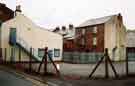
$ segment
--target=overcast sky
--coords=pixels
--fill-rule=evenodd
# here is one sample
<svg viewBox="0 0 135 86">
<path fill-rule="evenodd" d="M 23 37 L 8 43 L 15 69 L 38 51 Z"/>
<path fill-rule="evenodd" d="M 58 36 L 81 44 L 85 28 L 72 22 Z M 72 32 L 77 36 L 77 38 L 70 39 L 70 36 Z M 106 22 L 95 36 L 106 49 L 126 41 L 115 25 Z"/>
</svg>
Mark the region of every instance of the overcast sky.
<svg viewBox="0 0 135 86">
<path fill-rule="evenodd" d="M 23 14 L 24 14 L 30 18 L 37 24 L 43 27 L 48 28 L 56 28 L 54 27 L 61 25 L 59 26 L 66 25 L 66 26 L 70 23 L 74 24 L 76 26 L 85 21 L 86 20 L 93 18 L 101 17 L 109 15 L 121 13 L 123 17 L 125 26 L 128 28 L 126 29 L 135 29 L 135 0 L 18 0 L 18 2 L 15 1 L 17 0 L 1 0 L 4 1 L 7 5 L 7 6 L 14 10 L 15 10 L 16 3 L 17 4 L 21 4 Z"/>
</svg>

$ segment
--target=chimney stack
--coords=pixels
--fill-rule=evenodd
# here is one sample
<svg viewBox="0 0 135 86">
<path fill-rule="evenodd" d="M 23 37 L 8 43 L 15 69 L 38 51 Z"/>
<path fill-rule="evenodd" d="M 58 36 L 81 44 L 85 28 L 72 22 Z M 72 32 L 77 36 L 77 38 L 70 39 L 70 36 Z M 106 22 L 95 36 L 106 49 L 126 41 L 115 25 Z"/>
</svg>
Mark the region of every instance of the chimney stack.
<svg viewBox="0 0 135 86">
<path fill-rule="evenodd" d="M 73 24 L 69 24 L 69 30 L 72 30 L 74 28 Z"/>
<path fill-rule="evenodd" d="M 17 5 L 16 8 L 15 12 L 15 16 L 17 16 L 17 15 L 21 14 L 22 10 L 21 12 L 21 5 Z"/>
<path fill-rule="evenodd" d="M 65 31 L 66 30 L 66 26 L 62 26 L 62 31 Z"/>
<path fill-rule="evenodd" d="M 58 26 L 53 30 L 53 32 L 57 32 L 61 30 L 60 29 Z"/>
<path fill-rule="evenodd" d="M 0 7 L 6 7 L 6 4 L 2 3 L 0 3 Z"/>
<path fill-rule="evenodd" d="M 123 19 L 121 14 L 119 12 L 118 17 L 118 18 L 122 23 L 123 21 Z"/>
</svg>

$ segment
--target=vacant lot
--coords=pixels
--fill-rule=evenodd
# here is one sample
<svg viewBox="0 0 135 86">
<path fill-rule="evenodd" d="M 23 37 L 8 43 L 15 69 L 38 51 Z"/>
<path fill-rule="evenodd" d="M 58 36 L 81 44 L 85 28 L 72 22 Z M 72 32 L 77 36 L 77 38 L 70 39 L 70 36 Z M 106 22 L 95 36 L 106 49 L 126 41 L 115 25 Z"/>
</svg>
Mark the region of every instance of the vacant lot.
<svg viewBox="0 0 135 86">
<path fill-rule="evenodd" d="M 97 64 L 74 64 L 64 63 L 60 63 L 59 66 L 60 69 L 59 69 L 62 75 L 68 75 L 75 76 L 88 77 L 91 72 L 95 66 Z M 125 75 L 126 73 L 126 66 L 125 62 L 117 62 L 113 63 L 113 64 L 115 68 L 117 73 L 121 76 L 121 75 Z M 103 62 L 97 69 L 93 75 L 94 76 L 101 76 L 103 77 L 105 73 L 105 65 Z M 129 73 L 135 73 L 135 62 L 129 62 Z M 53 64 L 49 64 L 48 66 L 48 70 L 51 72 L 56 72 L 53 70 L 55 70 L 53 66 L 51 65 Z M 109 76 L 114 77 L 114 74 L 109 64 Z"/>
</svg>

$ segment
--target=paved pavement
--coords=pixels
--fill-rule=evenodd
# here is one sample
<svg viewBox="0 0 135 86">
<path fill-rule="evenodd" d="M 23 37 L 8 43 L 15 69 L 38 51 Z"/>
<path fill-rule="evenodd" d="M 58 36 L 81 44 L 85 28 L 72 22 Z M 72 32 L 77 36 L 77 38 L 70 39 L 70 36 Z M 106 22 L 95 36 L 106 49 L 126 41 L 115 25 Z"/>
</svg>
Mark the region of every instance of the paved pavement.
<svg viewBox="0 0 135 86">
<path fill-rule="evenodd" d="M 44 82 L 39 81 L 41 80 L 36 79 L 36 77 L 26 74 L 22 72 L 16 71 L 18 70 L 12 70 L 14 69 L 4 66 L 0 66 L 0 86 L 48 86 L 45 82 L 44 84 L 45 80 L 44 81 Z"/>
<path fill-rule="evenodd" d="M 34 84 L 30 81 L 29 81 L 18 75 L 8 72 L 0 70 L 0 86 L 33 86 Z"/>
</svg>

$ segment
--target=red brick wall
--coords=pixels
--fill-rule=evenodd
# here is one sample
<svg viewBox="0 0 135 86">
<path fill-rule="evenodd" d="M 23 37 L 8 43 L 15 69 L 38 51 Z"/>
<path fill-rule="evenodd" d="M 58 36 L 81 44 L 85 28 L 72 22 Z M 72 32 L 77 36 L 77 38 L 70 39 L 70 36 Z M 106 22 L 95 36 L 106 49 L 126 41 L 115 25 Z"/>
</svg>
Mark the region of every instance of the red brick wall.
<svg viewBox="0 0 135 86">
<path fill-rule="evenodd" d="M 74 45 L 75 47 L 74 43 L 75 45 L 73 38 L 72 40 L 68 40 L 64 39 L 64 43 L 63 48 L 64 51 L 72 51 L 75 49 Z"/>
<path fill-rule="evenodd" d="M 104 24 L 99 24 L 101 25 L 94 25 L 97 26 L 97 33 L 93 33 L 93 27 L 95 26 L 90 26 L 81 28 L 77 28 L 76 31 L 76 35 L 82 34 L 81 33 L 82 29 L 85 28 L 86 29 L 85 34 L 83 37 L 85 38 L 85 46 L 84 44 L 81 48 L 81 46 L 77 46 L 76 49 L 80 50 L 79 51 L 94 52 L 96 51 L 97 52 L 103 52 L 104 50 Z M 95 46 L 93 46 L 93 39 L 94 35 L 97 39 L 97 45 Z M 81 37 L 76 39 L 77 40 L 76 43 L 80 42 Z"/>
<path fill-rule="evenodd" d="M 93 46 L 93 38 L 94 36 L 93 31 L 93 27 L 95 26 L 91 26 L 80 28 L 76 28 L 76 39 L 72 40 L 64 40 L 64 47 L 63 45 L 64 51 L 73 51 L 88 52 L 104 52 L 104 24 L 95 25 L 97 26 L 97 33 L 95 35 L 97 39 L 97 45 L 95 46 Z M 81 44 L 82 38 L 85 40 L 85 44 L 83 45 Z M 80 35 L 82 34 L 82 29 L 85 28 L 85 33 L 84 35 Z"/>
</svg>

